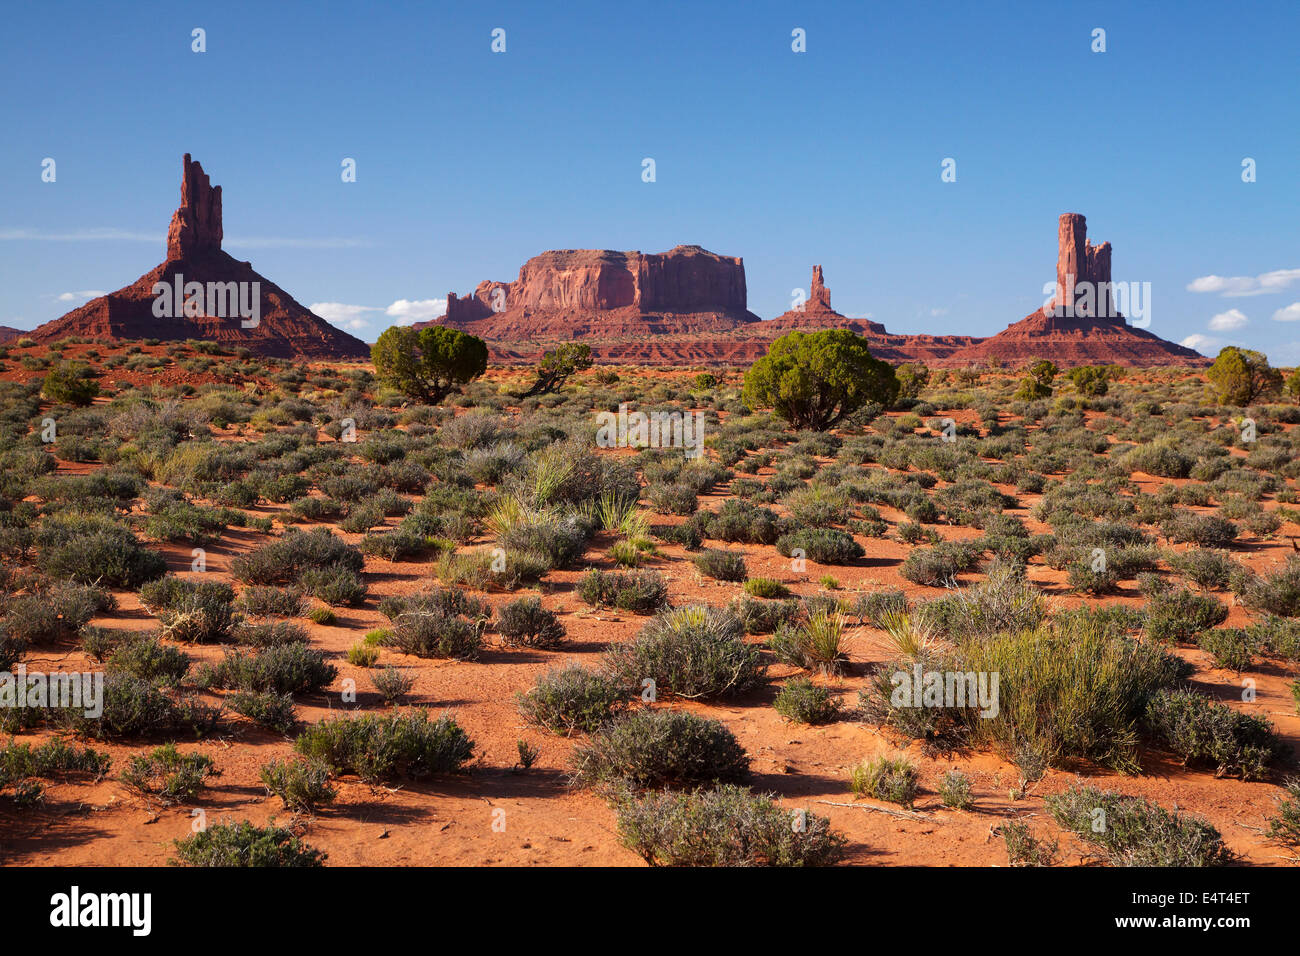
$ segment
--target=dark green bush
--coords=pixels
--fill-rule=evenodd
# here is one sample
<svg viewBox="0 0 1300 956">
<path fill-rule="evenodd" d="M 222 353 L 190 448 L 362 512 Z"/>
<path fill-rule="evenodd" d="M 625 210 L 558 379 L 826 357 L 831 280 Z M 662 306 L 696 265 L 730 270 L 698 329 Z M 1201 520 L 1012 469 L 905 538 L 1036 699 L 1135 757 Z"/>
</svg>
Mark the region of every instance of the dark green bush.
<svg viewBox="0 0 1300 956">
<path fill-rule="evenodd" d="M 459 772 L 473 754 L 473 742 L 449 715 L 431 721 L 427 710 L 416 709 L 398 714 L 338 718 L 322 721 L 305 730 L 295 743 L 296 752 L 329 765 L 335 773 L 353 773 L 369 782 L 395 779 L 399 777 L 419 778 L 427 775 Z"/>
<path fill-rule="evenodd" d="M 609 721 L 627 702 L 629 693 L 604 674 L 587 670 L 575 663 L 546 672 L 528 692 L 515 695 L 519 711 L 529 721 L 561 734 L 589 733 Z"/>
<path fill-rule="evenodd" d="M 759 649 L 744 642 L 744 625 L 735 615 L 724 609 L 695 606 L 666 611 L 647 623 L 632 641 L 612 646 L 605 654 L 604 663 L 607 672 L 623 686 L 632 689 L 641 688 L 645 679 L 653 680 L 656 693 L 699 699 L 710 699 L 743 694 L 758 683 L 764 672 Z"/>
<path fill-rule="evenodd" d="M 592 731 L 589 744 L 574 750 L 573 783 L 579 786 L 602 786 L 658 789 L 666 787 L 687 788 L 722 783 L 742 782 L 748 775 L 749 759 L 733 735 L 719 722 L 688 713 L 668 710 L 639 710 Z"/>
<path fill-rule="evenodd" d="M 185 865 L 207 867 L 323 867 L 327 855 L 309 846 L 289 830 L 271 825 L 261 829 L 247 820 L 232 824 L 215 824 L 184 839 L 175 841 L 177 862 Z"/>
</svg>

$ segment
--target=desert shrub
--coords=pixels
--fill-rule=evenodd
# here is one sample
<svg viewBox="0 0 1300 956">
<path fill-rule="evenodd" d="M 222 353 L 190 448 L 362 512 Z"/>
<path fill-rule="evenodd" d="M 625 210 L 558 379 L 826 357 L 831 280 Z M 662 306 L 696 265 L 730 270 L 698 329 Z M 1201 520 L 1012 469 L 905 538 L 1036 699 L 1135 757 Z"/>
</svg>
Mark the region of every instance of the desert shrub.
<svg viewBox="0 0 1300 956">
<path fill-rule="evenodd" d="M 168 743 L 146 754 L 133 754 L 121 776 L 123 783 L 142 794 L 158 796 L 165 805 L 194 799 L 208 777 L 216 772 L 213 761 L 209 756 L 199 753 L 180 753 L 173 743 Z"/>
<path fill-rule="evenodd" d="M 276 647 L 289 644 L 307 644 L 309 639 L 306 629 L 299 625 L 285 621 L 255 623 L 243 622 L 234 633 L 235 640 L 241 645 L 260 648 Z"/>
<path fill-rule="evenodd" d="M 1279 801 L 1277 814 L 1269 819 L 1267 833 L 1269 840 L 1291 846 L 1300 846 L 1300 777 L 1290 779 L 1284 784 L 1286 797 Z"/>
<path fill-rule="evenodd" d="M 1146 800 L 1075 783 L 1060 794 L 1046 796 L 1045 805 L 1057 823 L 1104 851 L 1112 866 L 1155 866 L 1196 867 L 1226 865 L 1233 857 L 1217 830 L 1205 820 L 1190 814 L 1169 811 Z M 1098 820 L 1105 821 L 1100 828 L 1095 825 Z"/>
<path fill-rule="evenodd" d="M 1143 728 L 1156 743 L 1170 750 L 1188 762 L 1205 762 L 1216 767 L 1216 776 L 1235 774 L 1247 780 L 1265 778 L 1269 762 L 1280 750 L 1279 742 L 1267 719 L 1240 712 L 1191 690 L 1158 692 L 1148 703 L 1143 719 Z"/>
<path fill-rule="evenodd" d="M 951 586 L 949 595 L 918 605 L 916 615 L 919 621 L 956 640 L 974 637 L 989 636 L 998 632 L 1033 630 L 1043 623 L 1047 615 L 1047 609 L 1043 596 L 1024 574 L 1021 566 L 995 562 L 989 570 L 987 579 L 968 587 Z"/>
<path fill-rule="evenodd" d="M 831 722 L 839 715 L 839 705 L 837 700 L 828 689 L 815 684 L 806 677 L 793 677 L 784 684 L 774 700 L 774 707 L 780 715 L 794 722 L 813 725 Z"/>
<path fill-rule="evenodd" d="M 18 647 L 24 647 L 28 644 L 47 644 L 69 639 L 77 635 L 95 614 L 110 608 L 112 601 L 111 595 L 99 588 L 80 585 L 54 587 L 44 592 L 10 598 L 0 623 L 4 635 Z"/>
<path fill-rule="evenodd" d="M 1161 533 L 1171 541 L 1179 543 L 1191 543 L 1200 548 L 1225 548 L 1238 536 L 1238 529 L 1232 522 L 1215 515 L 1199 515 L 1192 513 L 1178 513 L 1161 524 Z"/>
<path fill-rule="evenodd" d="M 323 867 L 327 855 L 311 847 L 290 831 L 273 825 L 259 828 L 247 820 L 232 824 L 216 824 L 175 842 L 177 862 L 190 866 L 211 867 Z"/>
<path fill-rule="evenodd" d="M 41 391 L 44 396 L 53 402 L 82 407 L 89 406 L 100 391 L 99 385 L 94 379 L 94 370 L 85 363 L 61 362 L 48 372 L 42 381 Z"/>
<path fill-rule="evenodd" d="M 247 554 L 238 556 L 231 561 L 230 568 L 236 579 L 247 584 L 293 584 L 309 570 L 318 571 L 335 568 L 358 573 L 363 569 L 364 559 L 360 552 L 332 534 L 328 529 L 321 528 L 308 532 L 293 530 Z"/>
<path fill-rule="evenodd" d="M 1170 555 L 1168 561 L 1171 568 L 1203 589 L 1220 590 L 1228 586 L 1239 566 L 1225 551 L 1196 548 L 1183 552 Z"/>
<path fill-rule="evenodd" d="M 1122 457 L 1121 462 L 1129 471 L 1138 471 L 1164 478 L 1187 478 L 1196 460 L 1180 451 L 1175 441 L 1169 439 L 1135 447 Z"/>
<path fill-rule="evenodd" d="M 368 586 L 360 574 L 347 568 L 335 566 L 330 567 L 306 569 L 299 577 L 299 583 L 307 593 L 331 606 L 358 606 L 363 603 L 368 593 Z"/>
<path fill-rule="evenodd" d="M 1155 646 L 1136 642 L 1097 623 L 1077 618 L 1055 628 L 1005 634 L 963 644 L 956 670 L 962 673 L 999 674 L 997 713 L 986 718 L 970 717 L 964 721 L 972 742 L 989 745 L 1010 758 L 1027 745 L 1042 756 L 1050 767 L 1081 757 L 1124 772 L 1138 770 L 1136 725 L 1149 699 L 1161 689 L 1171 686 L 1187 674 L 1186 664 Z"/>
<path fill-rule="evenodd" d="M 1247 580 L 1241 590 L 1242 600 L 1248 607 L 1284 617 L 1300 617 L 1300 559 L 1293 556 L 1284 567 L 1272 574 L 1253 577 Z"/>
<path fill-rule="evenodd" d="M 551 648 L 559 645 L 564 639 L 565 629 L 555 613 L 542 607 L 540 599 L 534 597 L 515 600 L 498 609 L 497 629 L 504 642 L 509 645 Z"/>
<path fill-rule="evenodd" d="M 415 709 L 405 713 L 338 718 L 322 721 L 306 729 L 295 742 L 295 750 L 306 757 L 324 762 L 336 773 L 353 773 L 369 782 L 403 777 L 418 778 L 428 775 L 459 772 L 473 754 L 473 743 L 450 715 L 430 720 L 427 710 Z"/>
<path fill-rule="evenodd" d="M 306 604 L 301 590 L 295 587 L 283 588 L 271 586 L 253 586 L 245 589 L 239 596 L 238 607 L 246 614 L 255 616 L 278 615 L 289 617 L 300 616 L 305 612 Z"/>
<path fill-rule="evenodd" d="M 360 642 L 351 646 L 348 650 L 345 657 L 349 664 L 364 668 L 372 668 L 378 661 L 380 653 L 376 647 Z"/>
<path fill-rule="evenodd" d="M 842 646 L 846 625 L 845 617 L 837 610 L 824 608 L 810 613 L 806 620 L 797 623 L 789 622 L 780 624 L 766 645 L 778 660 L 809 670 L 825 674 L 839 674 L 848 662 Z"/>
<path fill-rule="evenodd" d="M 750 578 L 745 581 L 743 588 L 746 594 L 759 598 L 772 599 L 784 599 L 789 597 L 791 592 L 787 586 L 773 579 L 761 578 Z"/>
<path fill-rule="evenodd" d="M 297 721 L 292 694 L 282 694 L 271 691 L 239 691 L 226 699 L 227 704 L 237 713 L 249 718 L 258 724 L 281 733 L 288 733 L 295 725 Z"/>
<path fill-rule="evenodd" d="M 722 581 L 739 582 L 746 580 L 748 573 L 743 556 L 738 553 L 714 549 L 705 549 L 694 556 L 693 561 L 698 570 L 707 577 Z"/>
<path fill-rule="evenodd" d="M 1146 635 L 1156 642 L 1173 643 L 1189 640 L 1201 632 L 1222 623 L 1227 618 L 1228 610 L 1224 604 L 1211 596 L 1194 594 L 1183 587 L 1151 594 L 1146 605 Z"/>
<path fill-rule="evenodd" d="M 82 708 L 72 707 L 62 712 L 65 722 L 80 734 L 101 739 L 116 739 L 143 736 L 162 732 L 171 726 L 176 716 L 173 702 L 151 683 L 126 673 L 110 673 L 105 676 L 102 697 L 102 714 L 98 717 L 86 717 Z"/>
<path fill-rule="evenodd" d="M 697 517 L 700 530 L 705 537 L 730 543 L 773 544 L 789 525 L 770 509 L 756 506 L 746 501 L 732 498 L 725 500 L 717 512 L 700 512 Z"/>
<path fill-rule="evenodd" d="M 791 812 L 778 805 L 773 796 L 754 794 L 746 788 L 728 785 L 682 793 L 628 794 L 617 803 L 619 841 L 654 866 L 823 866 L 836 864 L 843 856 L 845 840 L 830 829 L 829 819 L 812 814 L 802 814 L 802 827 L 793 827 Z"/>
<path fill-rule="evenodd" d="M 798 531 L 783 535 L 776 541 L 776 549 L 782 556 L 791 557 L 795 551 L 802 551 L 804 557 L 822 564 L 846 564 L 863 556 L 866 552 L 848 533 L 834 529 L 817 528 Z"/>
<path fill-rule="evenodd" d="M 733 735 L 720 722 L 689 713 L 666 710 L 639 710 L 594 730 L 587 745 L 574 749 L 573 784 L 580 786 L 628 786 L 640 789 L 688 788 L 713 784 L 742 782 L 748 775 L 749 759 Z"/>
<path fill-rule="evenodd" d="M 854 613 L 859 619 L 880 628 L 885 616 L 892 613 L 899 614 L 906 614 L 908 610 L 908 603 L 905 593 L 898 589 L 878 591 L 862 595 L 858 598 L 854 607 Z"/>
<path fill-rule="evenodd" d="M 481 619 L 469 620 L 453 612 L 442 611 L 434 608 L 418 608 L 400 613 L 394 618 L 391 632 L 383 643 L 406 653 L 425 658 L 447 658 L 461 660 L 472 660 L 478 657 L 483 645 L 483 629 L 486 623 Z"/>
<path fill-rule="evenodd" d="M 604 668 L 622 687 L 639 688 L 645 679 L 653 680 L 657 693 L 696 699 L 709 699 L 741 695 L 758 683 L 765 671 L 758 649 L 745 643 L 743 623 L 728 610 L 702 606 L 693 606 L 664 612 L 647 623 L 633 640 L 610 648 L 604 655 Z"/>
<path fill-rule="evenodd" d="M 11 741 L 0 748 L 0 790 L 13 786 L 16 790 L 11 796 L 17 803 L 38 803 L 42 797 L 42 787 L 32 778 L 49 778 L 67 773 L 90 773 L 97 779 L 107 773 L 111 765 L 111 757 L 90 748 L 79 749 L 56 737 L 41 744 L 22 744 Z"/>
<path fill-rule="evenodd" d="M 746 595 L 733 600 L 728 606 L 729 610 L 740 618 L 747 634 L 771 634 L 783 623 L 795 621 L 803 615 L 803 607 L 797 600 L 791 599 L 777 601 L 754 599 Z"/>
<path fill-rule="evenodd" d="M 681 483 L 658 482 L 650 485 L 646 491 L 646 496 L 656 511 L 662 514 L 689 515 L 694 514 L 699 506 L 695 489 L 689 485 Z"/>
<path fill-rule="evenodd" d="M 865 796 L 896 803 L 906 808 L 911 807 L 919 790 L 919 772 L 916 766 L 904 757 L 888 757 L 880 755 L 868 759 L 852 768 L 850 776 L 850 788 L 855 797 L 860 798 Z"/>
<path fill-rule="evenodd" d="M 970 777 L 958 770 L 951 770 L 944 773 L 940 780 L 938 792 L 944 806 L 953 809 L 969 810 L 974 804 Z"/>
<path fill-rule="evenodd" d="M 577 595 L 586 603 L 593 606 L 607 605 L 643 614 L 652 613 L 664 605 L 667 595 L 667 586 L 662 574 L 656 571 L 621 572 L 611 573 L 596 569 L 588 572 L 579 579 L 576 586 Z"/>
<path fill-rule="evenodd" d="M 329 769 L 321 764 L 303 760 L 273 760 L 262 766 L 259 776 L 269 795 L 280 797 L 286 809 L 296 812 L 312 812 L 319 807 L 332 802 L 337 795 L 337 789 L 329 783 Z"/>
<path fill-rule="evenodd" d="M 978 554 L 969 546 L 955 542 L 950 542 L 930 548 L 919 548 L 909 553 L 900 568 L 902 576 L 913 583 L 931 586 L 942 586 L 955 579 L 956 575 L 973 567 L 978 559 Z"/>
<path fill-rule="evenodd" d="M 1028 825 L 1019 821 L 1012 821 L 1004 824 L 1000 829 L 1011 866 L 1032 867 L 1050 866 L 1054 863 L 1059 847 L 1058 841 L 1047 842 L 1036 837 Z"/>
<path fill-rule="evenodd" d="M 166 573 L 167 565 L 162 555 L 143 546 L 131 531 L 110 521 L 85 518 L 58 523 L 44 522 L 37 533 L 38 554 L 36 564 L 39 570 L 52 577 L 111 588 L 133 589 Z"/>
<path fill-rule="evenodd" d="M 250 655 L 238 650 L 226 652 L 222 661 L 215 665 L 206 665 L 200 670 L 199 686 L 281 694 L 313 693 L 328 685 L 337 675 L 337 668 L 326 661 L 325 652 L 298 642 L 265 648 Z"/>
<path fill-rule="evenodd" d="M 627 703 L 628 693 L 607 675 L 587 670 L 574 663 L 552 670 L 539 677 L 534 687 L 525 693 L 516 695 L 517 707 L 526 720 L 561 734 L 589 733 L 610 720 Z"/>
<path fill-rule="evenodd" d="M 169 576 L 146 585 L 140 592 L 141 603 L 159 618 L 163 637 L 188 643 L 203 643 L 227 641 L 240 620 L 233 604 L 233 590 L 222 582 L 194 582 Z"/>
<path fill-rule="evenodd" d="M 390 665 L 381 670 L 370 675 L 372 683 L 387 703 L 395 703 L 406 697 L 413 687 L 415 682 L 415 676 L 406 671 Z"/>
<path fill-rule="evenodd" d="M 1257 635 L 1253 631 L 1236 628 L 1228 629 L 1213 629 L 1202 632 L 1197 639 L 1198 645 L 1212 656 L 1216 667 L 1233 670 L 1239 673 L 1250 666 L 1259 648 Z"/>
<path fill-rule="evenodd" d="M 112 651 L 107 660 L 106 668 L 109 672 L 129 674 L 148 682 L 169 685 L 179 684 L 185 677 L 191 665 L 191 658 L 181 650 L 162 644 L 155 636 L 143 636 L 125 641 Z"/>
</svg>

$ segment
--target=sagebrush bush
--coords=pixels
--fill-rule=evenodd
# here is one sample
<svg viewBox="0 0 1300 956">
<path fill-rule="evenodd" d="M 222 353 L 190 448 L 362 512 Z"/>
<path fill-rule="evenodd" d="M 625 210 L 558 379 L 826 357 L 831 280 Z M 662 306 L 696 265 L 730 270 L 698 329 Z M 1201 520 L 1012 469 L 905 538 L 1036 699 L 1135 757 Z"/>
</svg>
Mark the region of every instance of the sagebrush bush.
<svg viewBox="0 0 1300 956">
<path fill-rule="evenodd" d="M 797 531 L 783 535 L 775 542 L 778 553 L 785 557 L 792 557 L 796 551 L 801 551 L 804 557 L 817 563 L 834 565 L 845 564 L 864 556 L 865 550 L 848 533 L 834 529 L 816 528 Z"/>
<path fill-rule="evenodd" d="M 231 824 L 214 824 L 186 838 L 174 841 L 177 862 L 189 866 L 212 867 L 322 867 L 327 855 L 313 848 L 287 829 L 273 826 L 257 827 L 247 820 Z"/>
<path fill-rule="evenodd" d="M 395 779 L 400 777 L 419 778 L 427 775 L 459 772 L 473 754 L 473 743 L 452 717 L 445 715 L 431 721 L 427 710 L 414 709 L 403 713 L 327 719 L 307 728 L 295 742 L 295 750 L 306 757 L 323 762 L 335 773 L 353 773 L 368 782 Z"/>
<path fill-rule="evenodd" d="M 633 640 L 613 646 L 604 654 L 605 670 L 624 687 L 640 688 L 645 679 L 653 680 L 656 693 L 696 699 L 712 699 L 743 694 L 759 682 L 764 672 L 760 650 L 744 642 L 744 625 L 730 610 L 701 606 L 695 606 L 665 611 L 647 623 Z"/>
<path fill-rule="evenodd" d="M 837 718 L 840 709 L 838 701 L 827 688 L 817 685 L 805 677 L 794 677 L 783 684 L 773 703 L 774 708 L 784 717 L 795 722 L 813 725 L 831 722 Z"/>
<path fill-rule="evenodd" d="M 745 560 L 740 553 L 712 549 L 706 549 L 695 555 L 693 561 L 698 570 L 707 577 L 728 582 L 744 582 L 748 576 Z"/>
<path fill-rule="evenodd" d="M 729 730 L 720 722 L 689 713 L 667 710 L 638 710 L 592 731 L 588 745 L 575 748 L 572 781 L 577 786 L 602 786 L 656 789 L 667 787 L 684 788 L 743 781 L 749 773 L 749 758 Z"/>
<path fill-rule="evenodd" d="M 1223 622 L 1228 614 L 1228 608 L 1221 602 L 1209 595 L 1195 594 L 1184 588 L 1172 588 L 1151 595 L 1146 606 L 1146 634 L 1153 641 L 1164 643 L 1175 643 L 1189 641 L 1198 634 Z"/>
<path fill-rule="evenodd" d="M 793 813 L 777 804 L 773 796 L 753 793 L 747 788 L 727 785 L 684 793 L 666 792 L 624 796 L 616 806 L 620 842 L 654 866 L 830 866 L 842 860 L 846 840 L 831 829 L 828 818 L 799 811 L 797 827 Z"/>
<path fill-rule="evenodd" d="M 281 694 L 315 693 L 331 683 L 337 675 L 337 668 L 326 660 L 325 652 L 298 642 L 268 647 L 250 654 L 237 650 L 226 651 L 222 661 L 215 665 L 204 665 L 199 672 L 199 686 Z"/>
<path fill-rule="evenodd" d="M 180 753 L 173 742 L 156 748 L 147 754 L 133 754 L 121 776 L 123 783 L 140 793 L 158 797 L 162 803 L 169 804 L 194 799 L 208 777 L 216 772 L 212 758 L 202 753 Z"/>
<path fill-rule="evenodd" d="M 868 759 L 852 768 L 850 775 L 850 788 L 855 797 L 867 796 L 899 804 L 907 809 L 911 807 L 919 790 L 919 772 L 916 766 L 904 757 L 889 757 L 881 755 Z"/>
<path fill-rule="evenodd" d="M 575 663 L 544 673 L 529 691 L 515 695 L 518 708 L 524 719 L 560 734 L 588 733 L 610 721 L 629 699 L 629 692 L 604 674 L 585 669 Z"/>
<path fill-rule="evenodd" d="M 667 586 L 663 575 L 656 571 L 607 572 L 596 569 L 585 573 L 577 582 L 576 589 L 578 596 L 586 603 L 593 606 L 610 606 L 643 614 L 653 613 L 663 606 L 667 597 Z"/>
<path fill-rule="evenodd" d="M 1195 867 L 1227 865 L 1233 858 L 1216 828 L 1203 819 L 1187 813 L 1172 812 L 1138 797 L 1131 797 L 1085 785 L 1074 784 L 1061 794 L 1046 796 L 1045 805 L 1057 823 L 1105 852 L 1112 866 L 1150 866 Z M 1100 828 L 1095 825 L 1099 819 L 1105 822 Z"/>
<path fill-rule="evenodd" d="M 337 789 L 329 783 L 329 769 L 322 764 L 306 760 L 272 760 L 261 767 L 259 777 L 268 794 L 280 797 L 286 809 L 296 812 L 314 812 L 317 808 L 333 801 L 337 795 Z"/>
<path fill-rule="evenodd" d="M 1267 777 L 1269 764 L 1282 748 L 1266 718 L 1240 712 L 1192 690 L 1161 691 L 1150 699 L 1143 716 L 1143 728 L 1153 741 L 1183 758 L 1185 762 L 1203 762 L 1215 766 L 1216 776 L 1236 774 L 1249 781 Z"/>
<path fill-rule="evenodd" d="M 553 648 L 562 643 L 566 632 L 556 613 L 543 607 L 538 597 L 515 600 L 504 605 L 498 610 L 496 627 L 505 645 Z"/>
</svg>

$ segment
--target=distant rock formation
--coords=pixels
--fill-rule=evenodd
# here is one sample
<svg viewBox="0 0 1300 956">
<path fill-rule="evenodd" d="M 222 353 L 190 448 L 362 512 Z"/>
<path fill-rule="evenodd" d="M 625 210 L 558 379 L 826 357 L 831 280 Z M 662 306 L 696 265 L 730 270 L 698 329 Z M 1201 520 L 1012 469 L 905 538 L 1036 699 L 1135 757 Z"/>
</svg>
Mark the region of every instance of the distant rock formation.
<svg viewBox="0 0 1300 956">
<path fill-rule="evenodd" d="M 695 245 L 682 245 L 660 254 L 606 250 L 562 250 L 545 252 L 526 261 L 514 282 L 480 282 L 471 296 L 448 295 L 447 313 L 435 322 L 467 331 L 494 342 L 527 339 L 570 339 L 591 334 L 666 334 L 729 329 L 759 320 L 746 307 L 747 295 L 743 260 L 717 255 Z"/>
<path fill-rule="evenodd" d="M 21 337 L 29 333 L 7 326 L 0 326 L 0 344 L 16 340 Z"/>
<path fill-rule="evenodd" d="M 366 343 L 338 329 L 296 302 L 288 293 L 253 270 L 249 262 L 236 260 L 220 248 L 223 237 L 221 186 L 213 187 L 199 163 L 184 155 L 180 206 L 173 215 L 168 232 L 167 260 L 129 286 L 93 300 L 29 333 L 37 342 L 44 343 L 74 335 L 111 340 L 149 338 L 164 340 L 207 339 L 229 346 L 244 346 L 258 354 L 286 358 L 332 359 L 367 358 L 370 350 Z"/>
<path fill-rule="evenodd" d="M 1085 216 L 1068 212 L 1059 216 L 1056 294 L 1048 304 L 994 336 L 976 342 L 952 354 L 952 363 L 983 363 L 994 357 L 1013 366 L 1033 358 L 1046 358 L 1063 367 L 1087 364 L 1117 364 L 1131 366 L 1204 366 L 1211 361 L 1193 350 L 1161 338 L 1145 330 L 1129 325 L 1117 308 L 1111 272 L 1111 246 L 1109 241 L 1094 247 L 1087 237 Z"/>
</svg>

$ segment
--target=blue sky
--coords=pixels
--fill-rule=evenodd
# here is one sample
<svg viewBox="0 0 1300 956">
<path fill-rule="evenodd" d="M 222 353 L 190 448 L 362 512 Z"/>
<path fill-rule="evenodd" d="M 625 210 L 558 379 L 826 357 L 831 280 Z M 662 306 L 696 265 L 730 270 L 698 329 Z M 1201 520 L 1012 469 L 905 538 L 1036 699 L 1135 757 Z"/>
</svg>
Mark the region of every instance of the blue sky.
<svg viewBox="0 0 1300 956">
<path fill-rule="evenodd" d="M 1038 307 L 1054 274 L 1056 218 L 1063 211 L 1084 212 L 1093 241 L 1112 241 L 1115 280 L 1151 283 L 1151 332 L 1212 352 L 1226 342 L 1265 349 L 1277 364 L 1300 363 L 1300 3 L 689 3 L 564 3 L 17 4 L 6 11 L 0 56 L 0 324 L 31 329 L 100 292 L 124 286 L 162 260 L 167 223 L 178 200 L 181 154 L 190 151 L 223 190 L 226 247 L 304 302 L 371 342 L 387 325 L 429 315 L 449 291 L 468 292 L 482 279 L 513 280 L 525 258 L 552 247 L 663 250 L 684 242 L 745 259 L 751 309 L 766 318 L 783 312 L 820 262 L 839 312 L 872 317 L 894 331 L 991 335 Z M 340 181 L 343 158 L 357 160 L 357 182 Z M 191 52 L 193 28 L 206 30 L 207 52 Z M 492 29 L 506 30 L 506 53 L 491 52 Z M 956 160 L 957 182 L 941 182 L 941 161 Z M 56 182 L 41 182 L 43 158 L 56 160 Z M 807 52 L 792 52 L 792 29 L 805 29 Z M 656 160 L 656 182 L 641 181 L 643 158 Z M 1092 52 L 1094 28 L 1106 30 L 1106 53 Z M 1257 181 L 1243 183 L 1241 162 L 1255 159 Z"/>
</svg>

